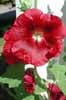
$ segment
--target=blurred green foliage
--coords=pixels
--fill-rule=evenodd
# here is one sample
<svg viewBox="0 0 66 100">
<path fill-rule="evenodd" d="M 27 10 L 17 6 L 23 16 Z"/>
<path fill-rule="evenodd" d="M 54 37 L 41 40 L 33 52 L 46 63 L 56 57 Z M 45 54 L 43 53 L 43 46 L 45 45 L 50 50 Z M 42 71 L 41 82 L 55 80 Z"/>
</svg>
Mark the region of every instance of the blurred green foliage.
<svg viewBox="0 0 66 100">
<path fill-rule="evenodd" d="M 22 10 L 20 11 L 25 11 L 31 8 L 32 4 L 32 0 L 20 0 L 21 7 L 18 7 Z"/>
</svg>

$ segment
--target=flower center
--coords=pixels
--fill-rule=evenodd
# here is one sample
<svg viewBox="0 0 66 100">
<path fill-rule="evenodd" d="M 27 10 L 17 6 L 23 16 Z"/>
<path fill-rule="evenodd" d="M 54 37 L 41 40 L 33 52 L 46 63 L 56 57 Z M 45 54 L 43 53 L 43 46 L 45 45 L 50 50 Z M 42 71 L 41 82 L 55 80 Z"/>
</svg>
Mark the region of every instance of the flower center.
<svg viewBox="0 0 66 100">
<path fill-rule="evenodd" d="M 36 41 L 40 42 L 42 40 L 43 36 L 43 32 L 39 31 L 35 31 L 33 35 L 33 39 Z"/>
</svg>

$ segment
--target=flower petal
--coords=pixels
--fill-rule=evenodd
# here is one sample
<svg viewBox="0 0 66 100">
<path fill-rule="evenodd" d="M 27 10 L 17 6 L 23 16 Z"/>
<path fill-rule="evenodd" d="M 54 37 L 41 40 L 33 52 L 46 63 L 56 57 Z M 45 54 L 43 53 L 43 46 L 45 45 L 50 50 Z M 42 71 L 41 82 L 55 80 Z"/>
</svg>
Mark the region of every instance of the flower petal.
<svg viewBox="0 0 66 100">
<path fill-rule="evenodd" d="M 15 55 L 15 56 L 21 60 L 24 60 L 25 63 L 29 63 L 39 66 L 41 64 L 42 66 L 42 64 L 47 62 L 47 58 L 45 58 L 45 56 L 47 53 L 47 48 L 43 49 L 45 48 L 42 49 L 38 47 L 38 45 L 34 45 L 34 43 L 32 47 L 32 45 L 28 45 L 30 44 L 26 41 L 21 41 L 23 40 L 16 42 L 13 46 L 12 51 Z M 41 51 L 39 50 L 41 49 Z"/>
<path fill-rule="evenodd" d="M 3 49 L 3 53 L 6 58 L 6 62 L 9 64 L 16 64 L 18 61 L 16 57 L 14 55 L 11 50 L 12 44 L 13 46 L 13 41 L 9 41 L 9 44 L 8 42 L 6 43 L 5 44 Z"/>
</svg>

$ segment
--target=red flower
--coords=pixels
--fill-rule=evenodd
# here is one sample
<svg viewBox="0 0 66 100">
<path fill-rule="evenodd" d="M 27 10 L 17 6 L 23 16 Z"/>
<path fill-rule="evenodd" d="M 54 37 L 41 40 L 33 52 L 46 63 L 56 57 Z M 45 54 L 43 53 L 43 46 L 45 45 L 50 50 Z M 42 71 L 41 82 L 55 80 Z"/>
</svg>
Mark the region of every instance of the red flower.
<svg viewBox="0 0 66 100">
<path fill-rule="evenodd" d="M 8 41 L 13 41 L 13 43 L 10 49 L 11 49 L 11 53 L 14 54 L 15 57 L 21 61 L 26 62 L 24 63 L 32 64 L 36 66 L 39 66 L 44 64 L 51 58 L 57 56 L 62 52 L 63 48 L 63 40 L 65 36 L 65 26 L 63 22 L 59 17 L 52 15 L 47 14 L 43 14 L 40 10 L 36 9 L 32 9 L 28 10 L 17 18 L 11 29 L 7 32 L 6 32 L 4 36 L 5 42 L 6 40 L 8 44 L 10 42 Z M 6 44 L 4 47 L 5 50 L 6 46 Z M 8 46 L 7 48 L 9 48 Z"/>
<path fill-rule="evenodd" d="M 62 95 L 64 96 L 61 96 L 60 100 L 66 100 L 66 96 Z"/>
<path fill-rule="evenodd" d="M 31 70 L 33 69 L 27 69 L 24 76 L 24 81 L 25 91 L 31 94 L 35 93 L 34 92 L 36 83 L 33 71 Z"/>
<path fill-rule="evenodd" d="M 49 89 L 50 95 L 50 100 L 66 100 L 66 97 L 57 85 L 53 84 L 49 84 L 48 91 Z"/>
<path fill-rule="evenodd" d="M 9 64 L 16 64 L 18 61 L 14 54 L 13 54 L 11 50 L 13 43 L 13 41 L 9 41 L 8 43 L 7 41 L 3 50 L 4 57 L 5 55 L 6 57 L 6 62 Z"/>
</svg>

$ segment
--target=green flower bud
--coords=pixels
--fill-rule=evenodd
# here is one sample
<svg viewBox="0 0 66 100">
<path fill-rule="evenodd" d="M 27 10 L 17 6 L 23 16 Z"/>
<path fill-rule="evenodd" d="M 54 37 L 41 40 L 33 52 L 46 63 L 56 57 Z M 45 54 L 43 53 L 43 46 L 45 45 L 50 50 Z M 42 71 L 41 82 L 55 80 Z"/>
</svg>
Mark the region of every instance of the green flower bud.
<svg viewBox="0 0 66 100">
<path fill-rule="evenodd" d="M 21 8 L 20 6 L 21 11 L 25 11 L 31 8 L 32 4 L 32 0 L 20 0 Z"/>
</svg>

